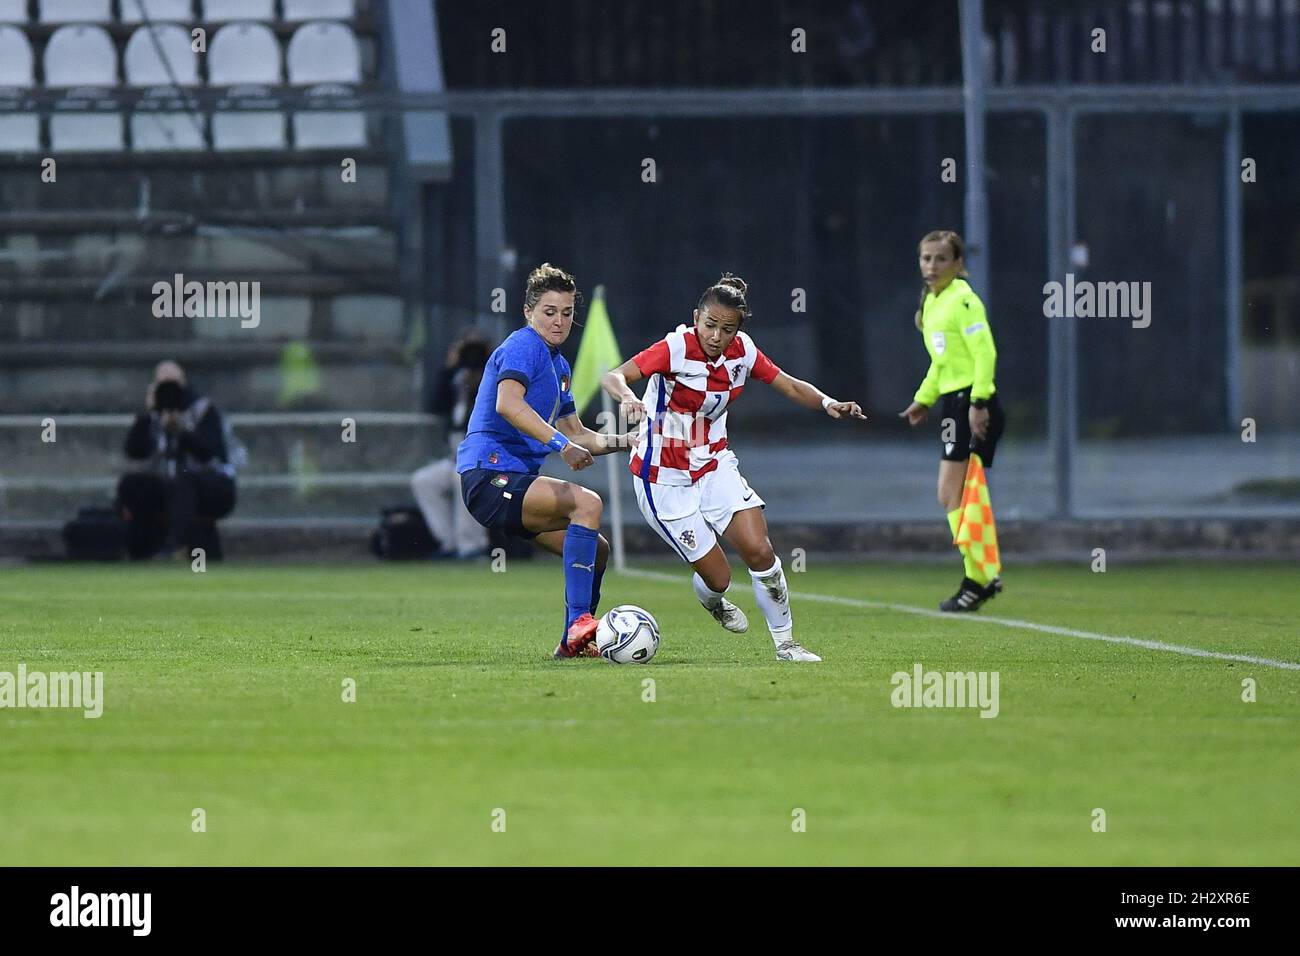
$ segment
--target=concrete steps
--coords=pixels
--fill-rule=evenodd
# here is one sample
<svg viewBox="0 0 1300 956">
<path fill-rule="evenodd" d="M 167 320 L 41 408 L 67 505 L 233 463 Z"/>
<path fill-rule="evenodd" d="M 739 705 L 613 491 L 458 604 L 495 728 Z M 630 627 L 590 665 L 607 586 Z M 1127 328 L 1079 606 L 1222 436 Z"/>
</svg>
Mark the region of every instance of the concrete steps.
<svg viewBox="0 0 1300 956">
<path fill-rule="evenodd" d="M 196 163 L 193 156 L 147 157 L 132 153 L 121 157 L 59 157 L 56 182 L 43 182 L 39 174 L 0 176 L 0 205 L 8 226 L 59 211 L 92 216 L 99 211 L 163 212 L 180 210 L 199 223 L 244 210 L 260 210 L 273 216 L 313 209 L 354 210 L 360 208 L 383 211 L 388 209 L 390 183 L 386 155 L 378 149 L 348 150 L 326 159 L 257 154 L 244 163 L 225 156 L 219 163 Z M 357 160 L 356 181 L 343 181 L 341 162 L 345 155 Z"/>
<path fill-rule="evenodd" d="M 168 299 L 174 298 L 174 277 L 118 279 L 110 299 L 95 300 L 104 278 L 76 277 L 0 280 L 0 343 L 58 344 L 62 349 L 111 342 L 182 342 L 191 340 L 239 344 L 310 339 L 314 342 L 403 342 L 408 334 L 402 300 L 396 293 L 397 277 L 380 270 L 354 279 L 339 274 L 325 279 L 302 274 L 184 273 L 185 282 L 258 282 L 257 287 L 247 286 L 219 312 L 191 317 L 160 305 L 158 310 L 172 315 L 154 315 L 154 301 L 165 294 L 151 292 L 155 282 L 167 282 Z"/>
<path fill-rule="evenodd" d="M 341 411 L 332 413 L 281 415 L 233 415 L 232 422 L 237 439 L 248 449 L 249 463 L 241 472 L 241 478 L 312 473 L 406 473 L 431 461 L 439 436 L 433 419 L 411 414 L 360 414 Z M 108 423 L 99 416 L 52 416 L 55 442 L 42 441 L 43 416 L 4 417 L 0 424 L 0 461 L 7 462 L 0 479 L 36 481 L 90 479 L 119 474 L 131 466 L 122 450 L 132 415 L 112 416 Z M 346 431 L 340 422 L 351 416 L 355 428 Z M 344 442 L 345 432 L 356 440 Z"/>
<path fill-rule="evenodd" d="M 88 411 L 133 412 L 142 406 L 153 365 L 166 357 L 180 361 L 193 384 L 226 411 L 259 411 L 282 408 L 286 378 L 282 359 L 288 342 L 216 341 L 112 343 L 33 344 L 0 348 L 0 413 L 45 415 Z M 420 407 L 420 367 L 400 343 L 328 342 L 310 344 L 311 357 L 318 373 L 317 388 L 294 399 L 288 407 L 298 409 L 336 409 L 409 411 Z"/>
<path fill-rule="evenodd" d="M 377 518 L 383 506 L 414 502 L 408 483 L 410 474 L 390 472 L 363 472 L 338 474 L 255 476 L 239 481 L 236 514 L 242 520 L 356 518 L 372 514 Z M 5 521 L 36 521 L 60 524 L 76 515 L 80 508 L 91 506 L 107 507 L 111 503 L 119 476 L 106 473 L 103 477 L 54 480 L 18 479 L 0 481 L 0 513 Z"/>
</svg>

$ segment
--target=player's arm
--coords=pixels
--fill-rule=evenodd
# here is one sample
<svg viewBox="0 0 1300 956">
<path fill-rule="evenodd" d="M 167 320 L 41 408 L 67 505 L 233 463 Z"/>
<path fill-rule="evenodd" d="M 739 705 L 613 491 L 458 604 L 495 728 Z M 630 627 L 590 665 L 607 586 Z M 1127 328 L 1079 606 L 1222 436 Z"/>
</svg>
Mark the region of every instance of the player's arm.
<svg viewBox="0 0 1300 956">
<path fill-rule="evenodd" d="M 866 420 L 866 417 L 858 403 L 850 401 L 842 402 L 827 395 L 812 384 L 781 371 L 771 381 L 772 387 L 779 393 L 796 404 L 809 409 L 818 410 L 824 409 L 829 416 L 836 419 L 850 417 Z"/>
<path fill-rule="evenodd" d="M 982 439 L 986 435 L 990 417 L 988 409 L 980 406 L 993 394 L 996 362 L 996 351 L 984 308 L 977 296 L 971 295 L 966 303 L 967 314 L 962 332 L 964 342 L 973 361 L 972 384 L 970 394 L 971 405 L 969 413 L 969 420 L 973 434 Z"/>
<path fill-rule="evenodd" d="M 636 441 L 635 433 L 623 434 L 607 434 L 594 431 L 584 426 L 577 414 L 570 414 L 557 419 L 556 426 L 559 431 L 572 442 L 584 448 L 594 456 L 599 456 L 626 449 L 635 445 Z"/>
<path fill-rule="evenodd" d="M 637 425 L 645 416 L 645 409 L 642 402 L 631 389 L 630 385 L 641 381 L 646 377 L 634 358 L 625 362 L 617 368 L 606 373 L 601 377 L 601 388 L 619 403 L 620 413 L 620 421 L 629 426 Z"/>
<path fill-rule="evenodd" d="M 939 394 L 939 371 L 937 360 L 932 360 L 926 375 L 914 395 L 912 403 L 898 415 L 907 420 L 910 425 L 916 426 L 922 423 L 926 418 L 930 407 L 937 401 Z"/>
<path fill-rule="evenodd" d="M 963 339 L 973 362 L 973 380 L 970 395 L 972 401 L 988 399 L 993 393 L 997 353 L 984 308 L 978 297 L 972 295 L 969 301 L 963 329 Z"/>
<path fill-rule="evenodd" d="M 512 378 L 502 378 L 497 385 L 496 411 L 515 429 L 560 453 L 566 463 L 576 471 L 593 464 L 593 460 L 586 448 L 572 442 L 549 425 L 525 401 L 526 388 L 522 382 Z"/>
</svg>

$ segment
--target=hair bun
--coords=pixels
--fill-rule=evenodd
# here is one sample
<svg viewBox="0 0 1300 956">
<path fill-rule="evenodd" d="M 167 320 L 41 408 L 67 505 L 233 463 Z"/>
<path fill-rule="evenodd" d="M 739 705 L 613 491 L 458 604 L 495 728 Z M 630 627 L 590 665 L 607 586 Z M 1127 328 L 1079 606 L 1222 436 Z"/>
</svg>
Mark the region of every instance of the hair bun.
<svg viewBox="0 0 1300 956">
<path fill-rule="evenodd" d="M 531 309 L 540 299 L 543 294 L 551 291 L 575 294 L 575 304 L 581 302 L 581 296 L 577 288 L 576 280 L 571 274 L 549 262 L 544 262 L 529 273 L 526 283 L 524 304 L 526 309 Z"/>
<path fill-rule="evenodd" d="M 715 303 L 738 312 L 742 321 L 752 315 L 746 300 L 747 283 L 739 277 L 727 271 L 703 293 L 696 308 L 703 310 L 711 303 Z"/>
<path fill-rule="evenodd" d="M 746 293 L 747 285 L 743 279 L 731 273 L 723 273 L 717 284 L 723 286 L 727 286 L 737 289 L 742 295 Z"/>
</svg>

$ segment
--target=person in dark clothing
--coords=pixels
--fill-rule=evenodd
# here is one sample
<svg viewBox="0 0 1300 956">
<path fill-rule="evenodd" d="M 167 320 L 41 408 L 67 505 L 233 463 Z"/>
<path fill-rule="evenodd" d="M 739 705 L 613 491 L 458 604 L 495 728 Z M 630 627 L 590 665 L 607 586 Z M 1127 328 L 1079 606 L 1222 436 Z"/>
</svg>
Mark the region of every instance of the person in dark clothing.
<svg viewBox="0 0 1300 956">
<path fill-rule="evenodd" d="M 471 331 L 451 346 L 445 364 L 433 382 L 426 397 L 426 411 L 444 419 L 450 454 L 419 469 L 411 477 L 412 492 L 430 530 L 442 549 L 434 557 L 468 559 L 486 554 L 489 542 L 487 531 L 470 514 L 462 499 L 455 467 L 455 450 L 464 438 L 469 417 L 490 351 L 485 340 Z"/>
<path fill-rule="evenodd" d="M 147 394 L 147 410 L 138 414 L 124 444 L 127 458 L 147 463 L 146 469 L 125 474 L 117 487 L 117 509 L 128 523 L 128 551 L 131 559 L 143 559 L 184 546 L 187 558 L 194 548 L 203 548 L 207 560 L 222 560 L 223 553 L 215 522 L 233 511 L 236 495 L 235 474 L 221 414 L 211 401 L 188 388 L 182 368 L 174 362 L 160 362 Z"/>
</svg>

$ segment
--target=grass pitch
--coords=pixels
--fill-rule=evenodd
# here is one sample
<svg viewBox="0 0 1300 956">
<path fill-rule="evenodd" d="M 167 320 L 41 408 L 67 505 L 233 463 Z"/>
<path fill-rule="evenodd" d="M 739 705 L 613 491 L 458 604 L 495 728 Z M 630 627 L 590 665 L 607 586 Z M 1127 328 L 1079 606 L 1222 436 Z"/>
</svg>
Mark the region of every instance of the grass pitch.
<svg viewBox="0 0 1300 956">
<path fill-rule="evenodd" d="M 104 671 L 104 716 L 92 720 L 72 710 L 0 709 L 0 811 L 7 864 L 1300 864 L 1300 672 L 981 624 L 808 600 L 800 592 L 931 607 L 957 585 L 957 567 L 818 564 L 790 577 L 797 637 L 827 660 L 821 666 L 777 663 L 742 567 L 731 594 L 752 619 L 749 635 L 726 634 L 696 605 L 684 569 L 663 564 L 677 582 L 608 575 L 603 604 L 640 603 L 657 615 L 664 637 L 658 659 L 644 667 L 549 659 L 561 623 L 559 562 L 543 557 L 494 574 L 486 566 L 213 566 L 29 566 L 5 569 L 0 616 L 0 670 Z M 1114 565 L 1103 575 L 1078 567 L 1013 567 L 989 615 L 1285 661 L 1299 661 L 1300 590 L 1293 566 Z M 999 672 L 1000 715 L 984 720 L 976 710 L 894 708 L 892 673 L 933 670 Z M 1243 703 L 1243 678 L 1257 681 L 1257 701 Z M 342 702 L 344 678 L 356 680 L 356 703 Z M 192 832 L 194 809 L 205 811 L 207 832 Z M 1094 832 L 1094 808 L 1105 810 L 1106 832 Z"/>
</svg>

